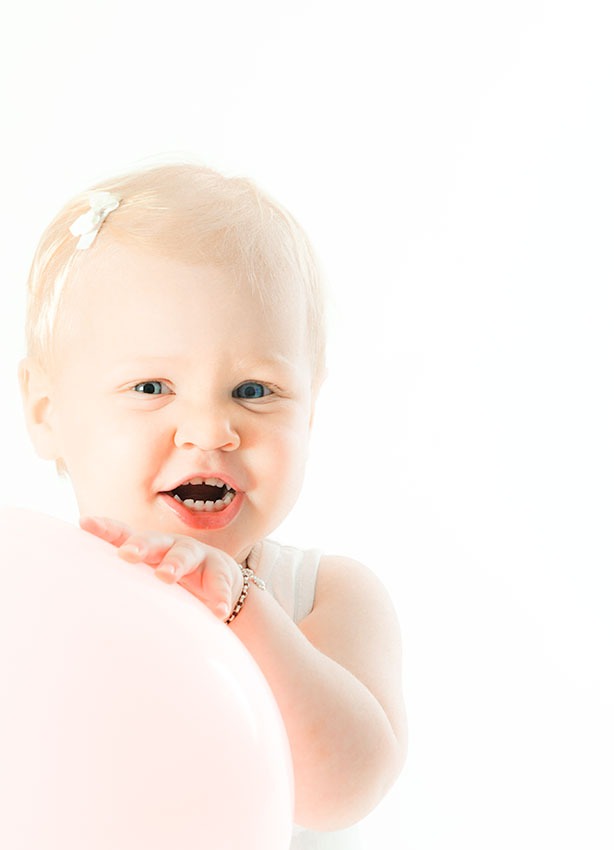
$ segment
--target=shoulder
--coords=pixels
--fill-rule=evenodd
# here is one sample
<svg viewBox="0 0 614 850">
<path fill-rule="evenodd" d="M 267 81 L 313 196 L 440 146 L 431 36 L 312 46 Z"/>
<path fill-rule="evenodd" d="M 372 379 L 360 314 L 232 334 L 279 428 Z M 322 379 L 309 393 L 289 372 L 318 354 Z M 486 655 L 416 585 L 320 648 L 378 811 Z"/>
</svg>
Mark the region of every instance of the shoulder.
<svg viewBox="0 0 614 850">
<path fill-rule="evenodd" d="M 314 606 L 322 602 L 330 601 L 340 593 L 355 593 L 359 595 L 368 594 L 371 603 L 392 604 L 391 596 L 382 582 L 373 571 L 364 564 L 350 557 L 335 555 L 322 555 L 319 564 Z"/>
<path fill-rule="evenodd" d="M 400 629 L 395 605 L 388 590 L 376 574 L 363 563 L 349 557 L 333 555 L 323 555 L 320 560 L 314 600 L 314 612 L 320 612 L 320 616 L 334 616 L 337 622 L 368 624 L 372 623 L 376 628 L 377 633 L 386 634 L 400 649 Z"/>
<path fill-rule="evenodd" d="M 400 742 L 406 743 L 406 726 L 402 682 L 402 645 L 400 625 L 392 597 L 382 582 L 373 571 L 361 562 L 345 556 L 324 555 L 320 558 L 313 610 L 299 625 L 300 630 L 315 647 L 351 672 L 366 686 L 381 704 Z"/>
</svg>

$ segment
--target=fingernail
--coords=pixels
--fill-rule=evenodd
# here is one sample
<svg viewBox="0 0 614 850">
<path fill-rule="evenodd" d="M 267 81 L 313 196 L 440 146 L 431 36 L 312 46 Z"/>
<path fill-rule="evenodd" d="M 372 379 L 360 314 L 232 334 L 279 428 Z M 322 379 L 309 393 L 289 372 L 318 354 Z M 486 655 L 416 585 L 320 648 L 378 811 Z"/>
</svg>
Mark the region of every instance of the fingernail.
<svg viewBox="0 0 614 850">
<path fill-rule="evenodd" d="M 142 553 L 142 549 L 136 544 L 124 544 L 118 550 L 121 554 L 125 554 L 130 556 L 139 557 Z"/>
<path fill-rule="evenodd" d="M 83 515 L 79 517 L 80 523 L 94 524 L 100 526 L 102 523 L 95 517 L 87 515 Z"/>
<path fill-rule="evenodd" d="M 168 583 L 173 583 L 176 577 L 175 575 L 176 571 L 174 565 L 163 565 L 156 569 L 156 575 L 162 580 Z"/>
<path fill-rule="evenodd" d="M 221 602 L 216 606 L 215 613 L 219 618 L 224 619 L 228 617 L 230 612 L 227 603 Z"/>
</svg>

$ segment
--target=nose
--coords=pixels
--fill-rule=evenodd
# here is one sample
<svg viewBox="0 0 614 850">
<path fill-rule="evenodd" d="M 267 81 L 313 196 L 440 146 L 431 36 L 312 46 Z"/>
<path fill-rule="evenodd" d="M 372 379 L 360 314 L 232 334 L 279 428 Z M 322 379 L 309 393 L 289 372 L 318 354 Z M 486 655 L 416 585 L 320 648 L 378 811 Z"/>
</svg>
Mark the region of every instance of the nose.
<svg viewBox="0 0 614 850">
<path fill-rule="evenodd" d="M 195 447 L 204 451 L 221 450 L 230 451 L 239 447 L 240 439 L 238 431 L 230 420 L 229 411 L 217 409 L 213 406 L 206 407 L 202 406 L 189 408 L 182 406 L 178 413 L 178 422 L 175 429 L 174 442 L 178 448 L 190 448 Z"/>
</svg>

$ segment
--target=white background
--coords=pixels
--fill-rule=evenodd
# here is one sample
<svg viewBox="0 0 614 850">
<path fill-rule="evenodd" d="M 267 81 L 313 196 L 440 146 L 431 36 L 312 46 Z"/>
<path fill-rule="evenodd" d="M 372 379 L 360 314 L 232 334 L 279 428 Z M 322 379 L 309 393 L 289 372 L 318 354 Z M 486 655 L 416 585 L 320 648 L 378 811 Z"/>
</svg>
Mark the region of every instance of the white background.
<svg viewBox="0 0 614 850">
<path fill-rule="evenodd" d="M 401 3 L 281 0 L 153 3 L 26 2 L 5 15 L 0 52 L 3 120 L 1 353 L 3 502 L 77 519 L 69 487 L 35 456 L 24 433 L 15 374 L 21 352 L 25 277 L 42 228 L 67 198 L 110 171 L 159 152 L 196 152 L 216 168 L 253 177 L 292 211 L 311 235 L 335 292 L 329 379 L 322 392 L 308 476 L 301 499 L 275 539 L 357 557 L 377 571 L 392 592 L 403 625 L 410 750 L 405 774 L 364 825 L 367 846 L 417 850 L 614 847 L 613 623 L 612 528 L 614 450 L 612 270 L 614 225 L 613 29 L 607 2 L 437 0 Z"/>
</svg>

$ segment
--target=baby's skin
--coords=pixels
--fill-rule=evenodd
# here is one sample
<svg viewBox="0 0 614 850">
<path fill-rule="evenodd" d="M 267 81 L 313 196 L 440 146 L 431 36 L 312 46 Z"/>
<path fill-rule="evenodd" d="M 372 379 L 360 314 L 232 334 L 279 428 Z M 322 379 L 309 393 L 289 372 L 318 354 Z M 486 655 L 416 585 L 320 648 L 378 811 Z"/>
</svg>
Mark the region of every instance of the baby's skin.
<svg viewBox="0 0 614 850">
<path fill-rule="evenodd" d="M 76 494 L 82 528 L 113 544 L 124 560 L 149 564 L 164 582 L 178 582 L 223 621 L 234 608 L 243 584 L 241 569 L 253 545 L 277 528 L 296 502 L 302 484 L 319 384 L 313 378 L 303 311 L 298 301 L 267 309 L 229 269 L 209 264 L 189 265 L 112 242 L 94 250 L 65 294 L 52 362 L 44 367 L 31 358 L 21 361 L 20 377 L 29 432 L 40 456 L 64 461 Z M 297 626 L 271 595 L 251 587 L 243 609 L 228 626 L 250 651 L 276 697 L 288 734 L 295 772 L 296 822 L 313 830 L 335 830 L 351 825 L 374 808 L 398 776 L 406 757 L 407 733 L 401 681 L 401 639 L 395 609 L 384 586 L 368 568 L 351 558 L 327 555 L 320 560 L 313 611 Z M 198 486 L 187 482 L 217 478 L 226 501 L 207 511 L 174 498 Z"/>
<path fill-rule="evenodd" d="M 220 549 L 205 544 L 192 537 L 151 532 L 137 534 L 128 526 L 111 518 L 82 516 L 79 521 L 82 528 L 118 547 L 118 555 L 128 562 L 141 562 L 155 567 L 155 576 L 167 583 L 178 582 L 200 600 L 218 617 L 226 620 L 234 606 L 232 601 L 237 599 L 243 587 L 243 581 L 236 561 Z"/>
</svg>

